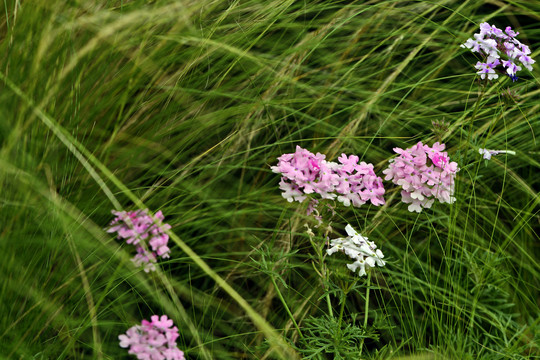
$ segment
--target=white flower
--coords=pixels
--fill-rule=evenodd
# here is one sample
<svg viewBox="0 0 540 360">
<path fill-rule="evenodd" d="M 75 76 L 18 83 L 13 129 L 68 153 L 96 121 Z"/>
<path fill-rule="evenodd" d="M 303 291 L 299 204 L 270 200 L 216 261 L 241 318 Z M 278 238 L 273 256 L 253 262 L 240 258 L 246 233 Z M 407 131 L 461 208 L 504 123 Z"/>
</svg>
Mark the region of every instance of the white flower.
<svg viewBox="0 0 540 360">
<path fill-rule="evenodd" d="M 364 237 L 355 230 L 354 229 L 349 223 L 345 228 L 345 230 L 352 241 L 358 245 L 362 245 L 368 241 L 368 238 Z"/>
<path fill-rule="evenodd" d="M 382 267 L 383 266 L 386 264 L 384 260 L 381 259 L 384 258 L 384 255 L 380 249 L 377 249 L 375 252 L 375 256 L 372 257 L 372 259 L 374 259 L 378 266 Z"/>
<path fill-rule="evenodd" d="M 490 160 L 492 156 L 495 156 L 502 153 L 506 153 L 511 155 L 515 155 L 516 153 L 515 151 L 505 150 L 492 150 L 479 148 L 481 149 L 478 150 L 480 154 L 482 154 L 484 159 L 489 160 Z"/>
<path fill-rule="evenodd" d="M 347 264 L 347 266 L 350 270 L 354 272 L 358 269 L 359 269 L 359 275 L 361 276 L 366 275 L 366 265 L 373 267 L 375 266 L 375 261 L 371 258 L 367 258 L 366 260 L 362 259 L 357 260 L 351 264 Z"/>
<path fill-rule="evenodd" d="M 327 254 L 331 255 L 339 251 L 345 254 L 355 261 L 351 264 L 347 264 L 347 267 L 355 273 L 358 268 L 360 276 L 366 275 L 366 265 L 370 267 L 375 267 L 376 263 L 379 267 L 385 266 L 384 255 L 380 249 L 378 249 L 374 242 L 370 241 L 355 230 L 348 224 L 345 229 L 348 235 L 346 238 L 339 238 L 331 240 L 329 249 L 327 249 Z"/>
<path fill-rule="evenodd" d="M 292 184 L 288 183 L 282 178 L 279 184 L 281 190 L 283 190 L 282 196 L 289 202 L 297 201 L 301 202 L 305 200 L 307 198 L 306 197 L 303 192 L 299 190 L 297 186 L 296 187 Z"/>
<path fill-rule="evenodd" d="M 487 160 L 490 160 L 492 155 L 492 153 L 486 149 L 484 149 L 480 148 L 479 151 L 480 154 L 484 156 L 482 157 Z"/>
</svg>

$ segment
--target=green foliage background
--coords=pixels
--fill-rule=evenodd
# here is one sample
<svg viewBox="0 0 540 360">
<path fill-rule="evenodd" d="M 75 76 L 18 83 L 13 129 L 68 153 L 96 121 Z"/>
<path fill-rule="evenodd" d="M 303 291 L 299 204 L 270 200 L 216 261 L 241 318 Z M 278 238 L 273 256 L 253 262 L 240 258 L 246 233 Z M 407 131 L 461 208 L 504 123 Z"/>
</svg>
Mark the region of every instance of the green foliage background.
<svg viewBox="0 0 540 360">
<path fill-rule="evenodd" d="M 344 151 L 374 164 L 379 176 L 393 154 L 392 147 L 438 141 L 431 122 L 446 121 L 449 128 L 441 135 L 453 160 L 459 163 L 455 205 L 437 204 L 420 214 L 407 212 L 396 187 L 386 182 L 387 206 L 341 210 L 333 231 L 338 238 L 348 222 L 375 241 L 384 252 L 389 264 L 373 274 L 369 324 L 376 328 L 379 340 L 367 340 L 364 356 L 372 358 L 419 359 L 523 359 L 539 356 L 538 175 L 539 94 L 538 64 L 531 74 L 525 70 L 516 84 L 502 77 L 480 95 L 474 72 L 475 55 L 459 47 L 485 21 L 522 32 L 517 38 L 531 46 L 533 58 L 540 59 L 540 3 L 533 1 L 291 1 L 187 1 L 116 1 L 4 0 L 0 21 L 0 310 L 0 356 L 12 359 L 116 359 L 128 356 L 118 345 L 117 335 L 153 314 L 168 314 L 182 330 L 179 345 L 189 359 L 287 358 L 268 334 L 280 334 L 294 343 L 297 336 L 267 274 L 258 272 L 256 249 L 266 248 L 278 256 L 271 265 L 283 282 L 277 282 L 300 327 L 324 316 L 323 290 L 309 262 L 310 246 L 304 231 L 305 205 L 289 204 L 279 195 L 278 178 L 269 168 L 280 154 L 294 151 L 296 145 L 327 154 L 331 161 Z M 131 266 L 129 248 L 104 232 L 116 203 L 127 209 L 135 208 L 138 200 L 153 211 L 162 210 L 178 238 L 160 272 L 149 275 Z M 256 325 L 243 306 L 199 266 L 201 262 L 179 247 L 182 240 L 268 322 Z M 364 312 L 363 291 L 349 295 L 345 313 L 348 324 Z M 486 164 L 477 153 L 478 147 L 515 150 L 516 156 L 499 155 Z M 500 92 L 510 86 L 519 96 L 519 102 L 504 106 Z"/>
</svg>

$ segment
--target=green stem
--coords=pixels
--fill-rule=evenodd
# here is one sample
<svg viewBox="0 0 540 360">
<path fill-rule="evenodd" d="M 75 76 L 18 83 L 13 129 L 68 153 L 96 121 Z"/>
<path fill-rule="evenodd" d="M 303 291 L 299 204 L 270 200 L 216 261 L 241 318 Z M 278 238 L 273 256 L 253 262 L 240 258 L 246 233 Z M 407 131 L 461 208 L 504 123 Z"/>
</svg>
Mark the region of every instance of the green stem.
<svg viewBox="0 0 540 360">
<path fill-rule="evenodd" d="M 365 311 L 364 318 L 364 331 L 366 331 L 367 327 L 368 319 L 369 305 L 370 285 L 371 276 L 371 272 L 368 272 L 367 284 L 366 295 Z M 361 339 L 360 352 L 360 356 L 362 353 L 364 341 L 364 338 Z"/>
<path fill-rule="evenodd" d="M 321 266 L 321 269 L 324 279 L 323 281 L 326 281 L 328 283 L 329 278 L 327 269 L 324 263 L 324 258 L 321 253 L 320 255 L 319 253 L 319 262 Z M 333 309 L 331 303 L 330 295 L 327 293 L 325 297 L 326 297 L 327 305 L 328 309 L 328 313 L 330 317 L 334 318 Z M 323 285 L 326 292 L 326 287 L 323 283 Z"/>
<path fill-rule="evenodd" d="M 370 288 L 371 272 L 369 272 L 368 275 L 367 283 L 366 296 L 365 312 L 364 321 L 364 326 L 366 329 L 368 321 L 369 302 Z"/>
<path fill-rule="evenodd" d="M 277 284 L 275 280 L 272 276 L 270 276 L 271 280 L 282 303 L 292 322 L 298 333 L 301 339 L 302 338 L 303 340 L 303 336 L 299 327 L 285 300 L 282 294 L 279 289 Z"/>
<path fill-rule="evenodd" d="M 328 312 L 330 316 L 331 317 L 333 318 L 334 316 L 332 307 L 329 294 L 326 294 L 327 305 L 328 307 Z"/>
<path fill-rule="evenodd" d="M 340 311 L 338 323 L 338 331 L 342 332 L 341 331 L 341 325 L 343 317 L 344 309 L 345 306 L 347 293 L 345 292 L 344 291 L 342 297 L 341 302 Z"/>
<path fill-rule="evenodd" d="M 317 246 L 317 245 L 309 235 L 310 242 L 317 255 L 320 268 L 320 272 L 319 274 L 323 283 L 323 288 L 325 288 L 324 282 L 329 280 L 328 279 L 328 273 L 326 267 L 324 263 L 324 257 L 323 253 L 324 245 L 321 247 Z M 325 297 L 327 302 L 329 316 L 333 318 L 334 316 L 330 298 L 330 295 L 327 293 Z"/>
</svg>

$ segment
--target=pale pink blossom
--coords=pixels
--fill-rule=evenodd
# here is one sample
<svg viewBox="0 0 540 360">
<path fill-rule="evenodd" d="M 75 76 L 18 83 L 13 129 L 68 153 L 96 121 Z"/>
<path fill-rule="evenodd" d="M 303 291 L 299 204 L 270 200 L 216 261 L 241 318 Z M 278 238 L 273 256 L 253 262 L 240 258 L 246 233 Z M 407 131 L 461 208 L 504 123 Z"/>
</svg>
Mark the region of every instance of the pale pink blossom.
<svg viewBox="0 0 540 360">
<path fill-rule="evenodd" d="M 459 171 L 457 163 L 450 161 L 448 154 L 444 150 L 445 144 L 436 143 L 431 147 L 420 142 L 410 148 L 406 149 L 395 148 L 394 151 L 399 155 L 395 158 L 389 160 L 390 166 L 382 172 L 386 175 L 385 180 L 391 180 L 393 183 L 402 187 L 401 193 L 403 202 L 409 204 L 408 210 L 412 212 L 420 212 L 425 208 L 430 208 L 436 199 L 443 203 L 452 203 L 456 200 L 453 196 L 454 192 L 454 181 L 456 173 Z"/>
<path fill-rule="evenodd" d="M 384 204 L 384 190 L 382 179 L 374 173 L 372 164 L 359 161 L 359 156 L 342 154 L 338 159 L 339 163 L 327 161 L 325 155 L 320 153 L 314 154 L 297 145 L 295 153 L 284 154 L 278 158 L 278 164 L 271 167 L 272 171 L 282 176 L 279 186 L 282 191 L 282 196 L 290 202 L 296 201 L 303 202 L 307 197 L 317 194 L 323 199 L 335 199 L 347 206 L 351 205 L 358 207 L 368 202 L 376 206 Z M 317 203 L 311 202 L 308 208 L 308 213 L 312 213 Z"/>
<path fill-rule="evenodd" d="M 143 320 L 141 325 L 136 325 L 127 330 L 126 334 L 119 335 L 120 345 L 123 348 L 129 348 L 128 353 L 137 356 L 138 359 L 145 360 L 185 360 L 184 353 L 177 348 L 176 340 L 179 336 L 178 329 L 166 315 L 158 316 L 153 314 L 151 321 Z"/>
<path fill-rule="evenodd" d="M 164 216 L 160 210 L 155 215 L 156 222 L 152 219 L 147 210 L 138 210 L 136 211 L 111 211 L 116 217 L 111 223 L 106 232 L 112 233 L 116 232 L 119 239 L 125 239 L 127 244 L 134 245 L 137 253 L 132 260 L 135 265 L 143 267 L 144 271 L 148 272 L 156 269 L 155 265 L 158 257 L 165 258 L 170 258 L 170 248 L 167 246 L 169 237 L 165 232 L 171 228 L 170 224 L 163 223 Z"/>
</svg>

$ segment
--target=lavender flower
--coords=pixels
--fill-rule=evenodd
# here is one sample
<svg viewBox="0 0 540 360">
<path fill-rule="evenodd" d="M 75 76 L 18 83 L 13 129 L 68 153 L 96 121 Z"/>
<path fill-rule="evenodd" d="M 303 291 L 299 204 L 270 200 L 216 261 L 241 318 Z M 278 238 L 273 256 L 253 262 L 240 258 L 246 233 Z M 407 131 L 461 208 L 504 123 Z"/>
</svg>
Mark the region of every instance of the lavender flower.
<svg viewBox="0 0 540 360">
<path fill-rule="evenodd" d="M 171 228 L 171 225 L 162 223 L 164 216 L 160 210 L 154 215 L 158 222 L 156 225 L 147 210 L 138 210 L 136 211 L 111 211 L 117 217 L 111 222 L 110 226 L 106 231 L 110 233 L 117 232 L 118 239 L 126 239 L 126 243 L 135 246 L 137 253 L 132 260 L 136 266 L 143 266 L 145 272 L 154 271 L 157 257 L 165 258 L 169 258 L 170 250 L 167 245 L 169 238 L 165 231 Z"/>
<path fill-rule="evenodd" d="M 518 80 L 517 72 L 522 70 L 522 65 L 532 72 L 532 65 L 536 61 L 528 56 L 531 52 L 528 46 L 523 44 L 515 38 L 519 33 L 513 31 L 510 27 L 506 27 L 504 32 L 496 27 L 485 22 L 480 25 L 480 32 L 474 35 L 474 39 L 469 38 L 461 47 L 470 49 L 473 52 L 477 52 L 484 58 L 484 62 L 478 61 L 475 66 L 481 78 L 491 80 L 498 78 L 497 70 L 508 75 L 514 81 Z M 506 70 L 498 69 L 500 67 Z"/>
</svg>

